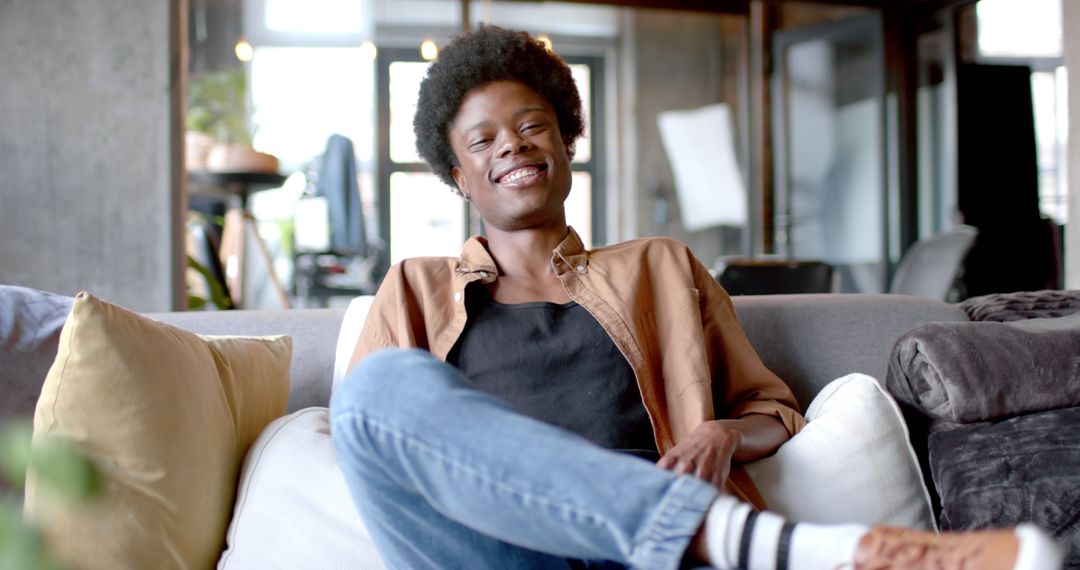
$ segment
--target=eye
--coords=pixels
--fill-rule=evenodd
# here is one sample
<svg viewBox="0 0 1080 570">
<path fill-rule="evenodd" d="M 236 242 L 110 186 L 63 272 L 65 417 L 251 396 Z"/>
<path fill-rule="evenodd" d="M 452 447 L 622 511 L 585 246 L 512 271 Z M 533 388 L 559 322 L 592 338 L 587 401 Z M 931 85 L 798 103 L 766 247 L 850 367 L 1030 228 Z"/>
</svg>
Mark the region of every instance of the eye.
<svg viewBox="0 0 1080 570">
<path fill-rule="evenodd" d="M 490 145 L 490 139 L 486 138 L 479 138 L 473 140 L 469 142 L 468 147 L 469 150 L 474 151 L 481 150 L 485 148 Z"/>
<path fill-rule="evenodd" d="M 521 129 L 522 133 L 529 133 L 538 132 L 543 129 L 545 125 L 541 123 L 528 123 L 523 125 Z"/>
</svg>

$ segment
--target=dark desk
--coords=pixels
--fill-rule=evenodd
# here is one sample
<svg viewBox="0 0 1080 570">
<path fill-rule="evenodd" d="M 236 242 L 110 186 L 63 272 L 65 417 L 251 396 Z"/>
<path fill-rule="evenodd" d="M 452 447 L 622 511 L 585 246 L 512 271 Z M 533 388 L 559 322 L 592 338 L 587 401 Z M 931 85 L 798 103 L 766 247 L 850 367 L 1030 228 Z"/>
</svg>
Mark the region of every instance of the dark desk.
<svg viewBox="0 0 1080 570">
<path fill-rule="evenodd" d="M 278 173 L 256 172 L 220 172 L 199 171 L 188 173 L 192 196 L 223 197 L 229 202 L 226 213 L 219 253 L 226 283 L 235 307 L 242 308 L 243 294 L 244 240 L 246 229 L 250 227 L 270 279 L 284 308 L 288 308 L 290 304 L 287 294 L 274 269 L 272 257 L 265 243 L 257 231 L 257 223 L 247 210 L 248 199 L 252 192 L 262 189 L 281 186 L 287 177 Z"/>
<path fill-rule="evenodd" d="M 286 176 L 276 173 L 256 172 L 221 172 L 197 171 L 188 173 L 192 194 L 203 195 L 213 195 L 227 197 L 236 197 L 240 201 L 236 206 L 246 210 L 248 198 L 252 192 L 261 189 L 280 186 L 285 182 Z"/>
</svg>

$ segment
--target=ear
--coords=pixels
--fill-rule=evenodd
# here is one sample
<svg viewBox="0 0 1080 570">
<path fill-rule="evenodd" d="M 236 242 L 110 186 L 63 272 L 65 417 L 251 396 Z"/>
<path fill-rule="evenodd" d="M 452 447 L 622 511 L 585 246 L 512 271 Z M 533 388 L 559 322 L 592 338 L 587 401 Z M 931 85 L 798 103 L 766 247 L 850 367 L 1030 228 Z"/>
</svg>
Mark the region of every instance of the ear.
<svg viewBox="0 0 1080 570">
<path fill-rule="evenodd" d="M 463 195 L 467 195 L 468 193 L 466 186 L 466 180 L 461 170 L 458 166 L 453 166 L 451 170 L 451 174 L 459 190 Z"/>
</svg>

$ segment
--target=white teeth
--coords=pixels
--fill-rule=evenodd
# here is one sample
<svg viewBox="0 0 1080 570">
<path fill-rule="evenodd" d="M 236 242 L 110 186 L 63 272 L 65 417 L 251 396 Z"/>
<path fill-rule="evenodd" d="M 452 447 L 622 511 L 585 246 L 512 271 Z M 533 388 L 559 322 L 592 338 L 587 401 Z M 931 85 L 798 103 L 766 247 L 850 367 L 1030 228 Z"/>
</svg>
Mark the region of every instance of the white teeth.
<svg viewBox="0 0 1080 570">
<path fill-rule="evenodd" d="M 526 177 L 534 175 L 538 173 L 538 169 L 534 167 L 525 167 L 514 171 L 503 177 L 501 181 L 503 183 L 510 183 Z"/>
</svg>

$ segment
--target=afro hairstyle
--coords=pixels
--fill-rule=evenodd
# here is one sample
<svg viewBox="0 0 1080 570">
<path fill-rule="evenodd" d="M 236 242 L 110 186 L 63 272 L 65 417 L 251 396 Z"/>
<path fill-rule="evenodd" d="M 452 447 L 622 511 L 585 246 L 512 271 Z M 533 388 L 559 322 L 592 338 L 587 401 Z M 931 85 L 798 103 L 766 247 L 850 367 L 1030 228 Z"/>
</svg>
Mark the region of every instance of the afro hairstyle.
<svg viewBox="0 0 1080 570">
<path fill-rule="evenodd" d="M 584 131 L 581 99 L 567 63 L 525 32 L 510 30 L 491 25 L 481 25 L 478 29 L 457 38 L 442 50 L 421 84 L 414 124 L 418 152 L 442 181 L 460 192 L 452 176 L 452 168 L 459 164 L 449 142 L 449 130 L 467 93 L 486 83 L 502 80 L 516 81 L 531 88 L 551 104 L 556 116 L 563 141 L 571 158 L 574 153 L 574 144 Z"/>
</svg>

